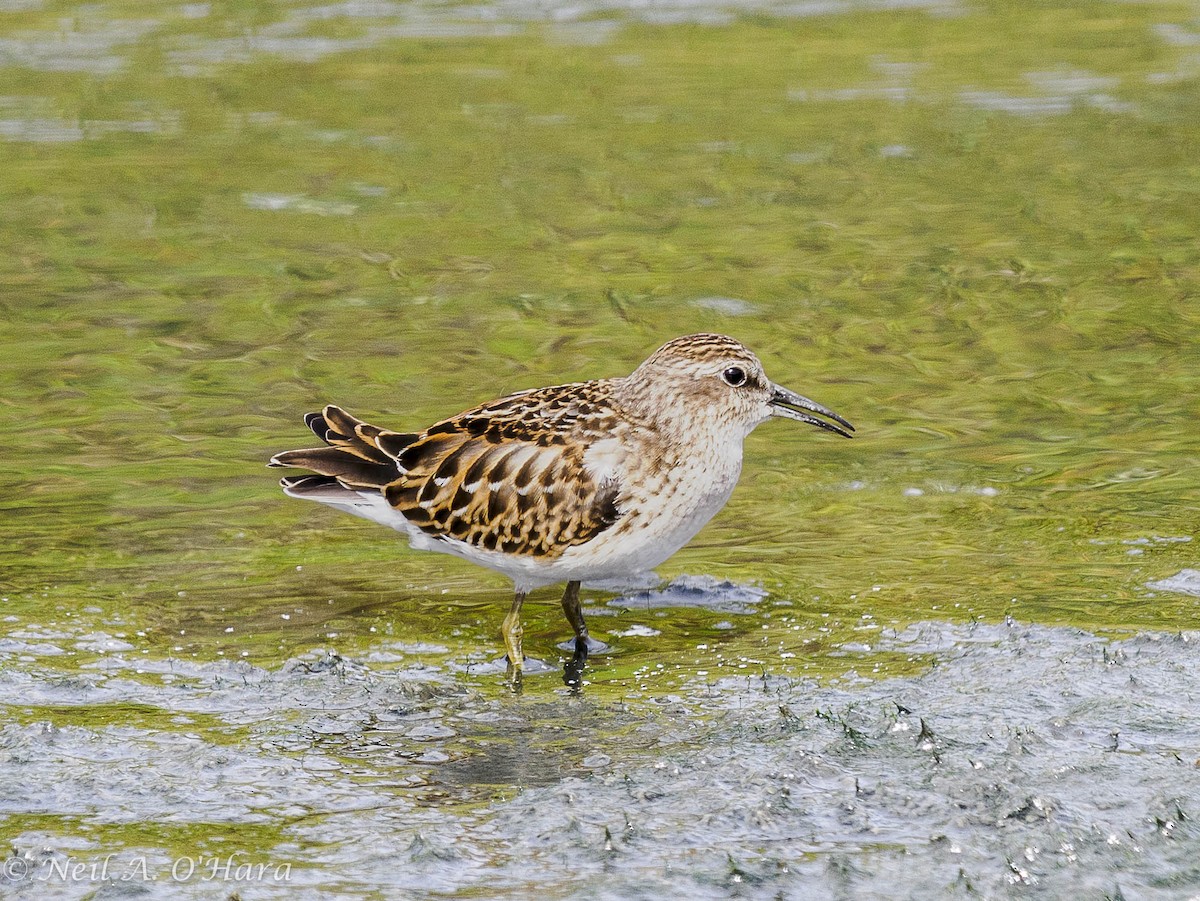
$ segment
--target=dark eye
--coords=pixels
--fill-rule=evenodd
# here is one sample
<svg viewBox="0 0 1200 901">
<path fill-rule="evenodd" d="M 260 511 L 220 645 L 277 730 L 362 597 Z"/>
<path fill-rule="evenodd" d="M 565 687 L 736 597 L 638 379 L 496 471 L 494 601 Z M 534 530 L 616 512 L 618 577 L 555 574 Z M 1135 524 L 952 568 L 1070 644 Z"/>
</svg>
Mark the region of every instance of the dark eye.
<svg viewBox="0 0 1200 901">
<path fill-rule="evenodd" d="M 741 387 L 746 383 L 747 379 L 746 371 L 739 367 L 730 367 L 723 372 L 721 376 L 722 380 L 727 384 L 733 387 Z"/>
</svg>

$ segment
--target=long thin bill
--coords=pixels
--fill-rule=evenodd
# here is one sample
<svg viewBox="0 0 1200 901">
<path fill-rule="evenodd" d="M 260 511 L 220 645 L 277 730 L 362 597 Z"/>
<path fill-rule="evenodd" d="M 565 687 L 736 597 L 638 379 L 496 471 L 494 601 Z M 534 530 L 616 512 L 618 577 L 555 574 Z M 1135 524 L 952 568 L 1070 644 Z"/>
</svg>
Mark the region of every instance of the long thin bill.
<svg viewBox="0 0 1200 901">
<path fill-rule="evenodd" d="M 812 400 L 781 386 L 772 383 L 772 397 L 770 403 L 773 415 L 811 424 L 851 439 L 854 427 L 844 418 Z M 801 411 L 809 411 L 831 419 L 839 425 L 818 418 Z"/>
</svg>

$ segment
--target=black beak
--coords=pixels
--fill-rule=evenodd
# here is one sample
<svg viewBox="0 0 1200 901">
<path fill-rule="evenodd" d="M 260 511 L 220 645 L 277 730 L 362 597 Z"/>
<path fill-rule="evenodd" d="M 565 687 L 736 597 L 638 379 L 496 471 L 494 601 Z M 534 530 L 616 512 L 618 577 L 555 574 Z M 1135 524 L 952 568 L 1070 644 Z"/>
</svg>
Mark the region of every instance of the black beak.
<svg viewBox="0 0 1200 901">
<path fill-rule="evenodd" d="M 847 420 L 823 406 L 784 387 L 771 383 L 772 396 L 769 402 L 772 415 L 807 423 L 838 434 L 850 438 L 854 428 Z M 811 411 L 834 421 L 837 425 L 807 414 L 801 410 Z"/>
</svg>

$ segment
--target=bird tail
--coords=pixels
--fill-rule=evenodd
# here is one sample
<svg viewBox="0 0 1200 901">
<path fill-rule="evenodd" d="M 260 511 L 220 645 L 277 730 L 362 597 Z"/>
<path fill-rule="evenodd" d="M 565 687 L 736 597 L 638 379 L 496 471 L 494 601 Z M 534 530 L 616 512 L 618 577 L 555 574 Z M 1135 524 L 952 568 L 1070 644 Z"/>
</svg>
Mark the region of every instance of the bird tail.
<svg viewBox="0 0 1200 901">
<path fill-rule="evenodd" d="M 328 405 L 319 413 L 310 413 L 305 416 L 305 423 L 327 446 L 287 451 L 274 455 L 268 465 L 274 467 L 297 467 L 310 470 L 314 475 L 285 477 L 280 483 L 289 495 L 319 500 L 341 489 L 380 491 L 400 475 L 395 458 L 419 436 L 384 430 L 364 422 L 333 405 Z"/>
</svg>

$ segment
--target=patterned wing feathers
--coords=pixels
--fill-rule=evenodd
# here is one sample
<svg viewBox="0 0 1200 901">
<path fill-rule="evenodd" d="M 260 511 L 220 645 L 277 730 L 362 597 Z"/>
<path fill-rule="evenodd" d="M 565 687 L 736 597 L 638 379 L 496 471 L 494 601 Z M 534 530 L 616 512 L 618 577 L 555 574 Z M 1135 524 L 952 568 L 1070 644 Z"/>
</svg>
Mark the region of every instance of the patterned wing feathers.
<svg viewBox="0 0 1200 901">
<path fill-rule="evenodd" d="M 380 430 L 331 405 L 304 418 L 310 429 L 326 443 L 325 447 L 284 452 L 275 456 L 270 465 L 303 467 L 352 489 L 378 489 L 409 524 L 432 536 L 456 539 L 476 547 L 517 555 L 556 557 L 569 547 L 589 541 L 619 519 L 620 485 L 612 479 L 597 482 L 583 460 L 590 442 L 604 433 L 588 427 L 595 407 L 603 407 L 603 397 L 593 397 L 577 390 L 587 386 L 563 386 L 515 394 L 436 424 L 420 435 Z"/>
<path fill-rule="evenodd" d="M 398 455 L 402 475 L 384 490 L 385 497 L 411 524 L 432 535 L 450 537 L 484 549 L 519 555 L 555 557 L 568 547 L 588 541 L 617 520 L 619 487 L 614 483 L 598 486 L 583 464 L 584 446 L 567 442 L 564 437 L 523 422 L 487 422 L 483 416 L 462 418 L 456 423 L 440 423 Z"/>
<path fill-rule="evenodd" d="M 305 423 L 328 446 L 288 451 L 275 455 L 269 463 L 273 466 L 292 466 L 310 469 L 317 474 L 334 478 L 348 488 L 381 489 L 396 478 L 397 468 L 395 458 L 379 444 L 385 439 L 390 449 L 406 446 L 416 439 L 416 435 L 390 432 L 361 421 L 336 406 L 328 405 L 321 413 L 310 413 L 305 416 Z"/>
<path fill-rule="evenodd" d="M 321 414 L 309 414 L 305 421 L 313 431 L 328 444 L 348 452 L 379 463 L 391 463 L 396 454 L 384 450 L 380 445 L 380 440 L 386 440 L 390 451 L 405 447 L 418 438 L 416 434 L 398 433 L 381 429 L 360 420 L 335 405 L 328 405 Z"/>
</svg>

